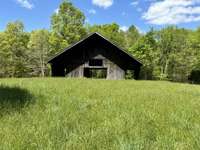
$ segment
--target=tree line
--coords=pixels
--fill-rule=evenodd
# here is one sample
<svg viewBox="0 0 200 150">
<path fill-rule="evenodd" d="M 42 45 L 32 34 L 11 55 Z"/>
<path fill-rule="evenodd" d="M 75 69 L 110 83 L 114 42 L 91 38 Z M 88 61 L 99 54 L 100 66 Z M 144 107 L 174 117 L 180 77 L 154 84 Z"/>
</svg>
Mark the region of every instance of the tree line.
<svg viewBox="0 0 200 150">
<path fill-rule="evenodd" d="M 94 32 L 98 32 L 119 46 L 126 50 L 141 61 L 143 65 L 140 76 L 141 79 L 152 80 L 167 80 L 179 82 L 200 82 L 200 28 L 193 30 L 186 29 L 173 26 L 168 26 L 162 29 L 158 30 L 151 28 L 150 31 L 145 34 L 140 33 L 137 28 L 133 25 L 126 31 L 120 30 L 120 26 L 116 23 L 100 25 L 91 25 L 86 23 L 84 14 L 79 9 L 75 8 L 71 2 L 65 0 L 59 5 L 59 10 L 52 15 L 51 20 L 51 25 L 50 30 L 42 29 L 29 32 L 25 32 L 24 26 L 21 21 L 17 21 L 8 23 L 5 30 L 0 33 L 0 77 L 42 77 L 50 75 L 50 68 L 47 64 L 48 59 L 68 46 L 78 41 L 90 33 Z"/>
</svg>

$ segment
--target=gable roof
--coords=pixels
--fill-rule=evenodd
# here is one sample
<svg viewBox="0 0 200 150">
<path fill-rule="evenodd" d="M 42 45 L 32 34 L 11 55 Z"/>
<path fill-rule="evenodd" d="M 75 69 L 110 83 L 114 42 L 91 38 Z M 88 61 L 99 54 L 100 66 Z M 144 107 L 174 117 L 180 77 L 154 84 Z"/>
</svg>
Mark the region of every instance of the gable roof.
<svg viewBox="0 0 200 150">
<path fill-rule="evenodd" d="M 116 48 L 120 51 L 127 55 L 128 56 L 132 59 L 137 62 L 141 65 L 143 64 L 133 56 L 118 46 L 112 42 L 110 41 L 106 38 L 97 32 L 95 32 L 88 35 L 88 36 L 74 44 L 73 44 L 65 49 L 61 52 L 56 55 L 49 60 L 48 63 L 52 63 L 55 59 L 62 55 L 66 52 L 72 48 L 77 46 L 88 39 L 94 36 L 96 36 L 100 37 L 107 42 Z"/>
</svg>

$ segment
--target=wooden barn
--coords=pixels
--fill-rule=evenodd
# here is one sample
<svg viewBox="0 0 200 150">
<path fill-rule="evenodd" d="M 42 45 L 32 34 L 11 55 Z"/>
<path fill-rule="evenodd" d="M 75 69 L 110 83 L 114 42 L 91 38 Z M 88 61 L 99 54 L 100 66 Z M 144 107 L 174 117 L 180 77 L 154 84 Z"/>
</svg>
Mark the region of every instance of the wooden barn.
<svg viewBox="0 0 200 150">
<path fill-rule="evenodd" d="M 78 42 L 66 49 L 62 52 L 51 59 L 48 63 L 51 63 L 52 77 L 78 77 L 95 78 L 118 79 L 124 79 L 127 72 L 134 71 L 134 78 L 138 80 L 140 69 L 142 63 L 140 62 L 131 55 L 121 49 L 114 44 L 98 33 L 93 33 L 84 39 Z"/>
</svg>

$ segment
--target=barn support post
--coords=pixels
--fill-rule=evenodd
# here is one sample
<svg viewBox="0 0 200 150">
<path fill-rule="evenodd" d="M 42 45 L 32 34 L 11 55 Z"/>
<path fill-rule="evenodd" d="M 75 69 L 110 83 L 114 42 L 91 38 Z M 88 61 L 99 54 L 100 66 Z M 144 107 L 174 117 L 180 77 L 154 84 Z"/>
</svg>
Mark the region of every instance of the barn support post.
<svg viewBox="0 0 200 150">
<path fill-rule="evenodd" d="M 138 80 L 139 78 L 140 71 L 140 67 L 136 67 L 138 68 L 135 68 L 134 73 L 134 79 Z"/>
<path fill-rule="evenodd" d="M 54 77 L 56 76 L 56 69 L 55 65 L 51 64 L 51 76 Z"/>
</svg>

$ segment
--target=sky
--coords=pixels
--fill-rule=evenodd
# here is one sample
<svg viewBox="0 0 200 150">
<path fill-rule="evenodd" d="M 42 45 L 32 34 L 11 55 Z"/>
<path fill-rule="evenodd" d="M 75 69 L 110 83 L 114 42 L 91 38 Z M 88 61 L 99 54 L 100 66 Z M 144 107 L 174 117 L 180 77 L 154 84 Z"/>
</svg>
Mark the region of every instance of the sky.
<svg viewBox="0 0 200 150">
<path fill-rule="evenodd" d="M 90 24 L 106 24 L 115 22 L 120 25 L 120 29 L 126 31 L 130 25 L 135 25 L 141 33 L 147 32 L 151 27 L 158 29 L 162 28 L 168 25 L 177 25 L 178 27 L 182 27 L 190 29 L 195 29 L 200 26 L 200 0 L 71 0 L 75 7 L 79 8 L 86 16 L 86 22 Z M 51 15 L 57 11 L 60 3 L 63 1 L 61 0 L 0 0 L 0 31 L 4 30 L 7 23 L 17 20 L 23 21 L 26 31 L 30 31 L 38 29 L 50 29 L 50 21 Z"/>
</svg>

